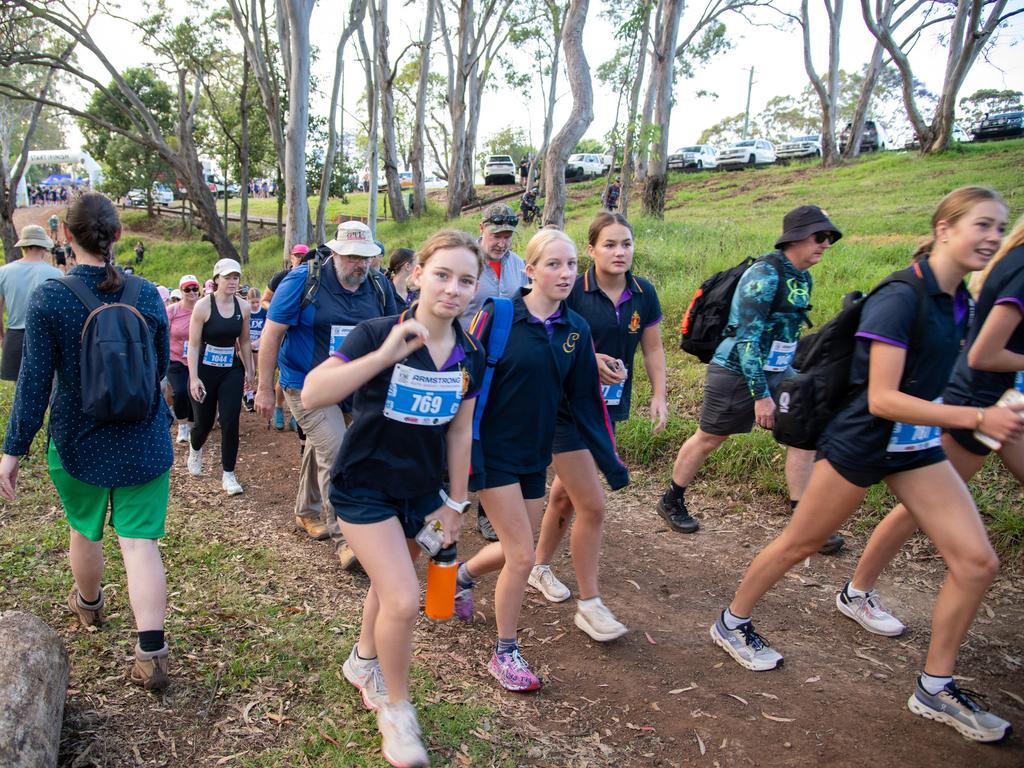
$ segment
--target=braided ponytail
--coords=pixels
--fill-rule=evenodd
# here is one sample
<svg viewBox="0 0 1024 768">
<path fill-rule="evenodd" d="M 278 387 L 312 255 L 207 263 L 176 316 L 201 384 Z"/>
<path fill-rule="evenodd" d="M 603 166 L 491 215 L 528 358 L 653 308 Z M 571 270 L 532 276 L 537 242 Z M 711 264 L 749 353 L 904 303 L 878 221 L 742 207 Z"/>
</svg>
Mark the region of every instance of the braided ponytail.
<svg viewBox="0 0 1024 768">
<path fill-rule="evenodd" d="M 113 246 L 119 235 L 121 226 L 116 210 L 109 199 L 99 193 L 91 192 L 83 195 L 69 208 L 66 218 L 66 223 L 74 238 L 86 252 L 103 260 L 106 273 L 105 279 L 97 286 L 102 292 L 114 292 L 121 288 L 123 281 L 122 274 L 113 267 Z"/>
</svg>

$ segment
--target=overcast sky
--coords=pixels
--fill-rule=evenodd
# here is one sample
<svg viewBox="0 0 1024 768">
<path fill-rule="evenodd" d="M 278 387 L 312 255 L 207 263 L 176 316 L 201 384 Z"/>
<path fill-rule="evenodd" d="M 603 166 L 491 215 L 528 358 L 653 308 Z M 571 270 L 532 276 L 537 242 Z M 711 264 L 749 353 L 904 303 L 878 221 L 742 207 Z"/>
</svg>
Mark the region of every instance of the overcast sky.
<svg viewBox="0 0 1024 768">
<path fill-rule="evenodd" d="M 775 95 L 799 93 L 807 83 L 799 28 L 780 31 L 767 26 L 754 26 L 735 14 L 724 18 L 733 46 L 690 79 L 675 84 L 676 103 L 669 132 L 671 148 L 695 142 L 703 129 L 744 109 L 750 67 L 755 68 L 750 110 L 755 114 Z M 983 87 L 1024 90 L 1024 14 L 1013 17 L 985 58 L 979 57 L 960 90 L 961 97 Z M 480 141 L 508 125 L 522 127 L 539 145 L 542 131 L 542 93 L 519 94 L 501 90 L 484 95 L 479 133 Z M 325 91 L 329 89 L 336 45 L 346 14 L 344 0 L 321 0 L 315 9 L 311 28 L 313 43 L 321 50 L 316 72 Z M 96 19 L 91 31 L 115 65 L 122 69 L 145 62 L 152 54 L 140 44 L 125 44 L 137 38 L 125 23 L 106 17 Z M 849 0 L 845 5 L 841 51 L 841 67 L 849 71 L 860 71 L 869 57 L 874 41 L 861 19 L 859 2 Z M 947 53 L 935 36 L 921 40 L 910 57 L 916 74 L 932 92 L 940 91 Z M 604 3 L 594 0 L 591 4 L 583 43 L 592 71 L 611 55 L 613 29 L 598 16 Z M 413 38 L 417 38 L 422 20 L 421 4 L 415 0 L 404 7 L 400 2 L 389 3 L 393 57 Z M 614 123 L 617 95 L 606 90 L 595 80 L 595 120 L 585 135 L 601 139 Z M 822 72 L 827 66 L 827 34 L 820 2 L 811 1 L 815 67 Z M 360 95 L 354 85 L 362 80 L 354 46 L 350 46 L 346 59 L 347 83 L 345 109 L 356 112 Z M 555 120 L 556 132 L 571 109 L 571 94 L 564 76 L 561 80 Z M 691 3 L 681 22 L 680 37 L 690 28 L 704 5 Z M 780 19 L 777 14 L 762 10 L 755 18 L 764 24 Z M 313 96 L 312 112 L 326 113 L 325 98 Z M 434 72 L 444 72 L 440 45 L 435 46 Z M 696 97 L 701 90 L 716 93 L 716 97 Z M 66 98 L 85 99 L 88 94 L 66 94 Z M 68 142 L 74 145 L 81 140 L 75 131 Z M 182 0 L 169 0 L 169 5 L 184 8 Z M 91 71 L 106 80 L 97 64 Z M 1009 7 L 1019 6 L 1024 0 L 1011 0 Z M 799 11 L 796 2 L 788 2 L 794 12 Z M 346 131 L 354 124 L 346 118 Z"/>
</svg>

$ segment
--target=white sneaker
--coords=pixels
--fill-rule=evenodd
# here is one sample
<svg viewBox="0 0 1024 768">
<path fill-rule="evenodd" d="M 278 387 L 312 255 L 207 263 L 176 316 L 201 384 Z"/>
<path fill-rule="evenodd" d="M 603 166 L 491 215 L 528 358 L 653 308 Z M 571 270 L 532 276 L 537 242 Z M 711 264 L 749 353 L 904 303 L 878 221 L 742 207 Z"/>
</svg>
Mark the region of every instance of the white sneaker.
<svg viewBox="0 0 1024 768">
<path fill-rule="evenodd" d="M 382 739 L 382 754 L 390 765 L 404 768 L 429 768 L 429 758 L 420 738 L 420 731 L 416 718 L 415 710 L 409 702 L 402 701 L 394 704 L 386 704 L 377 711 L 377 720 Z"/>
<path fill-rule="evenodd" d="M 774 669 L 782 665 L 783 657 L 769 645 L 766 639 L 758 634 L 749 620 L 732 631 L 727 628 L 720 616 L 710 630 L 712 640 L 727 652 L 742 666 L 753 671 L 765 671 Z"/>
<path fill-rule="evenodd" d="M 189 442 L 190 436 L 190 428 L 188 424 L 183 422 L 178 425 L 176 443 L 181 444 Z"/>
<path fill-rule="evenodd" d="M 346 679 L 360 691 L 363 703 L 367 709 L 376 711 L 387 704 L 388 698 L 387 690 L 380 665 L 377 659 L 367 660 L 361 659 L 357 653 L 357 646 L 353 646 L 350 655 L 343 665 L 343 673 Z"/>
<path fill-rule="evenodd" d="M 614 640 L 628 633 L 628 628 L 616 619 L 609 609 L 608 609 L 598 597 L 594 602 L 585 606 L 578 602 L 574 620 L 575 625 L 596 641 L 603 642 Z"/>
<path fill-rule="evenodd" d="M 187 461 L 187 466 L 189 473 L 196 478 L 202 474 L 203 466 L 203 449 L 196 450 L 190 446 L 189 449 L 189 453 Z"/>
<path fill-rule="evenodd" d="M 906 628 L 904 624 L 885 609 L 876 591 L 872 590 L 863 596 L 850 596 L 846 593 L 850 583 L 849 583 L 836 595 L 836 607 L 844 615 L 855 621 L 868 631 L 880 635 L 894 637 L 903 634 Z"/>
<path fill-rule="evenodd" d="M 238 495 L 243 493 L 244 489 L 237 480 L 234 472 L 228 472 L 224 471 L 222 478 L 222 489 L 230 495 Z"/>
<path fill-rule="evenodd" d="M 567 600 L 571 595 L 570 591 L 553 573 L 549 565 L 534 565 L 528 578 L 528 584 L 543 595 L 549 602 L 561 602 Z"/>
</svg>

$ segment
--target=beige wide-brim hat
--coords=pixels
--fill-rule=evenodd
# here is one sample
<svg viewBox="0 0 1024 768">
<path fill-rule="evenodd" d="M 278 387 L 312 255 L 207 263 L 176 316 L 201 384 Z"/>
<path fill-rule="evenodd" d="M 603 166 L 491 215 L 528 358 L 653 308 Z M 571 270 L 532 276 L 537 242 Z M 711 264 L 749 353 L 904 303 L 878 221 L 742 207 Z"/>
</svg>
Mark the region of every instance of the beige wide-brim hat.
<svg viewBox="0 0 1024 768">
<path fill-rule="evenodd" d="M 381 249 L 374 241 L 372 233 L 368 226 L 358 221 L 350 221 L 339 224 L 335 238 L 325 244 L 336 254 L 364 257 L 373 257 L 382 253 Z"/>
<path fill-rule="evenodd" d="M 46 233 L 43 227 L 38 225 L 26 225 L 21 232 L 20 239 L 15 243 L 15 247 L 39 247 L 48 250 L 52 250 L 54 246 L 54 242 Z"/>
</svg>

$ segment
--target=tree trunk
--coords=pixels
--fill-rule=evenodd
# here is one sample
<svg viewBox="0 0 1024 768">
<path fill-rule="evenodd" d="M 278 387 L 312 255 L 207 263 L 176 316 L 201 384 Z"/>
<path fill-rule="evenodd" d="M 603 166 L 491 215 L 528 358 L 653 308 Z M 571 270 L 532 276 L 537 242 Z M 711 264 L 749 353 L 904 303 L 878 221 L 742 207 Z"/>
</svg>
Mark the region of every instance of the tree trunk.
<svg viewBox="0 0 1024 768">
<path fill-rule="evenodd" d="M 808 8 L 808 0 L 801 0 L 801 23 L 803 43 L 803 55 L 805 70 L 818 97 L 822 113 L 821 144 L 821 159 L 823 167 L 832 167 L 840 161 L 836 137 L 836 118 L 838 109 L 839 87 L 839 59 L 840 27 L 843 9 L 843 0 L 824 0 L 824 5 L 829 24 L 829 52 L 828 85 L 824 84 L 814 68 L 811 53 L 811 35 Z"/>
<path fill-rule="evenodd" d="M 546 193 L 544 212 L 544 224 L 562 228 L 564 224 L 566 200 L 565 170 L 568 157 L 593 120 L 593 95 L 590 71 L 582 43 L 582 37 L 590 0 L 572 0 L 564 24 L 562 39 L 571 91 L 573 96 L 573 107 L 566 123 L 551 142 L 544 160 L 544 176 Z"/>
<path fill-rule="evenodd" d="M 465 161 L 466 143 L 466 96 L 470 65 L 468 61 L 474 30 L 473 0 L 460 0 L 459 11 L 459 41 L 458 52 L 453 63 L 455 69 L 454 78 L 449 74 L 450 83 L 448 99 L 449 103 L 450 120 L 452 128 L 450 164 L 448 170 L 448 196 L 446 218 L 451 219 L 460 217 L 464 193 L 463 165 Z"/>
<path fill-rule="evenodd" d="M 651 2 L 647 0 L 644 4 L 644 12 L 642 25 L 639 37 L 637 72 L 631 88 L 629 109 L 628 110 L 629 120 L 624 145 L 624 153 L 621 180 L 620 205 L 623 216 L 628 216 L 628 207 L 633 174 L 637 120 L 637 110 L 647 56 L 647 40 L 649 35 Z"/>
<path fill-rule="evenodd" d="M 479 122 L 480 104 L 483 86 L 478 68 L 474 64 L 467 85 L 467 94 L 469 101 L 467 108 L 466 119 L 465 150 L 463 156 L 462 179 L 462 198 L 460 207 L 464 207 L 474 202 L 478 197 L 475 186 L 477 163 L 477 159 L 475 154 L 477 131 Z"/>
<path fill-rule="evenodd" d="M 374 79 L 374 63 L 377 57 L 370 55 L 361 25 L 357 30 L 357 34 L 364 63 L 364 71 L 366 82 L 366 100 L 368 112 L 368 148 L 367 157 L 368 179 L 368 225 L 372 232 L 376 231 L 378 211 L 378 146 L 377 103 Z"/>
<path fill-rule="evenodd" d="M 402 192 L 398 170 L 398 155 L 395 129 L 394 90 L 393 86 L 394 78 L 389 61 L 388 47 L 389 41 L 389 32 L 387 14 L 387 0 L 377 0 L 371 11 L 375 33 L 378 90 L 380 102 L 380 124 L 384 154 L 384 169 L 388 187 L 387 192 L 392 211 L 392 216 L 396 222 L 405 222 L 408 218 L 408 213 L 402 197 Z"/>
<path fill-rule="evenodd" d="M 8 768 L 37 768 L 41 766 L 56 766 L 59 752 L 62 720 L 70 669 L 67 653 L 59 636 L 37 617 L 17 610 L 0 614 L 0 764 Z"/>
<path fill-rule="evenodd" d="M 683 0 L 665 0 L 662 15 L 662 26 L 658 29 L 655 45 L 657 64 L 652 74 L 657 92 L 655 103 L 655 122 L 658 127 L 658 136 L 652 147 L 652 151 L 647 166 L 647 176 L 644 189 L 644 212 L 663 219 L 667 181 L 668 136 L 672 104 L 673 65 L 679 21 L 684 4 Z"/>
<path fill-rule="evenodd" d="M 648 161 L 652 129 L 652 118 L 654 110 L 654 101 L 657 94 L 657 43 L 656 40 L 650 53 L 651 71 L 647 81 L 641 118 L 640 143 L 637 154 L 636 169 L 638 181 L 642 182 L 646 180 Z M 654 24 L 656 35 L 661 32 L 665 0 L 657 0 Z"/>
<path fill-rule="evenodd" d="M 842 153 L 844 159 L 859 157 L 863 131 L 867 120 L 874 89 L 881 73 L 884 49 L 881 44 L 876 40 L 870 60 L 867 67 L 851 122 L 851 128 L 847 144 Z"/>
<path fill-rule="evenodd" d="M 248 264 L 250 238 L 248 228 L 248 209 L 250 170 L 249 152 L 248 97 L 250 70 L 248 59 L 243 57 L 243 74 L 240 105 L 240 127 L 239 160 L 240 177 L 239 182 L 240 204 L 240 264 Z"/>
<path fill-rule="evenodd" d="M 430 50 L 433 33 L 435 7 L 437 0 L 427 0 L 426 15 L 422 41 L 420 45 L 420 64 L 416 98 L 415 115 L 410 163 L 413 181 L 413 214 L 419 218 L 426 210 L 425 165 L 425 133 L 426 105 L 428 89 L 428 79 L 430 68 Z"/>
<path fill-rule="evenodd" d="M 287 215 L 284 243 L 285 253 L 289 252 L 294 245 L 308 243 L 312 237 L 309 211 L 305 159 L 305 151 L 309 117 L 310 51 L 309 25 L 314 0 L 283 0 L 287 21 L 290 66 L 288 82 L 288 123 L 286 128 L 285 155 L 285 203 Z"/>
</svg>

